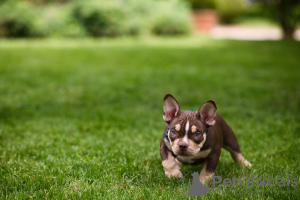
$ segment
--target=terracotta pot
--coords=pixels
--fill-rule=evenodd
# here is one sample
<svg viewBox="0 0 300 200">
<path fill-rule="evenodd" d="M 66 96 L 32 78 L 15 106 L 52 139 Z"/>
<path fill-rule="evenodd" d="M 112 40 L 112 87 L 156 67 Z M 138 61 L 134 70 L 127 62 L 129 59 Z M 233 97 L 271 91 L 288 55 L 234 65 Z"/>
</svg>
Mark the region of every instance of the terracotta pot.
<svg viewBox="0 0 300 200">
<path fill-rule="evenodd" d="M 204 33 L 209 33 L 218 23 L 218 16 L 216 10 L 204 9 L 202 10 L 194 10 L 192 13 L 192 19 L 195 31 L 197 32 Z"/>
</svg>

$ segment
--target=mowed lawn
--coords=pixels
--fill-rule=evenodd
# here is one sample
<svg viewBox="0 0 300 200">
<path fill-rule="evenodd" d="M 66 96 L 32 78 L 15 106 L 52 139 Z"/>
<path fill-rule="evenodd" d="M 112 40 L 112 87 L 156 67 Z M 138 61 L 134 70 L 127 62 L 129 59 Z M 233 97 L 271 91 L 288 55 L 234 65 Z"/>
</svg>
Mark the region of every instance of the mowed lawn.
<svg viewBox="0 0 300 200">
<path fill-rule="evenodd" d="M 206 100 L 213 99 L 217 103 L 218 111 L 235 131 L 244 156 L 254 166 L 250 169 L 241 167 L 233 162 L 228 152 L 223 149 L 216 173 L 224 179 L 245 176 L 257 178 L 265 178 L 266 185 L 232 186 L 226 187 L 221 183 L 215 185 L 209 184 L 210 191 L 203 197 L 197 199 L 295 199 L 300 197 L 300 125 L 300 43 L 288 41 L 262 41 L 258 42 L 203 39 L 196 38 L 166 39 L 160 38 L 149 41 L 141 39 L 91 40 L 64 41 L 60 40 L 37 40 L 0 41 L 0 199 L 182 199 L 184 192 L 182 182 L 175 180 L 170 180 L 165 177 L 159 153 L 159 145 L 165 124 L 162 117 L 163 111 L 163 98 L 166 93 L 172 93 L 179 101 L 182 110 L 192 109 L 197 110 Z M 268 177 L 287 180 L 288 176 L 299 184 L 295 187 L 285 181 L 285 186 L 268 186 Z M 202 166 L 181 166 L 184 175 L 194 171 L 200 172 Z M 192 175 L 185 176 L 185 191 L 191 186 Z"/>
</svg>

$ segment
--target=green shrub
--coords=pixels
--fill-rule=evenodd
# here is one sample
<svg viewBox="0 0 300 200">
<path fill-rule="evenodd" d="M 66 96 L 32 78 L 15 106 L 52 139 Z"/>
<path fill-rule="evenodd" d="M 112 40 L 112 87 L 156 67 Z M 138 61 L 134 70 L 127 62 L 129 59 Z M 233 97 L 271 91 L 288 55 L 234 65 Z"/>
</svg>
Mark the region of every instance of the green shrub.
<svg viewBox="0 0 300 200">
<path fill-rule="evenodd" d="M 123 26 L 125 29 L 125 33 L 129 35 L 137 35 L 144 34 L 148 34 L 152 24 L 151 23 L 151 19 L 152 19 L 155 12 L 155 9 L 153 9 L 153 6 L 157 4 L 152 0 L 146 0 L 142 1 L 138 0 L 127 0 L 126 2 L 122 1 L 120 5 L 120 10 L 121 8 L 124 12 L 125 17 L 126 16 L 123 20 Z"/>
<path fill-rule="evenodd" d="M 40 33 L 41 32 L 44 36 L 65 37 L 82 37 L 86 35 L 86 33 L 82 26 L 73 18 L 72 13 L 72 6 L 67 4 L 65 5 L 48 5 L 40 8 L 39 11 L 39 17 L 36 21 L 36 26 Z"/>
<path fill-rule="evenodd" d="M 217 8 L 218 13 L 220 16 L 221 22 L 227 24 L 233 23 L 236 18 L 240 15 L 242 14 L 245 9 L 244 1 L 242 0 L 232 0 L 228 1 L 224 0 L 215 0 L 216 10 Z"/>
<path fill-rule="evenodd" d="M 172 3 L 170 2 L 160 2 L 157 6 L 156 13 L 154 17 L 153 25 L 151 29 L 151 32 L 158 35 L 181 35 L 189 33 L 191 29 L 190 20 L 190 13 L 188 8 L 187 5 L 186 5 L 179 1 L 172 1 Z"/>
<path fill-rule="evenodd" d="M 215 4 L 214 0 L 185 0 L 192 6 L 190 7 L 194 10 L 201 9 L 205 9 L 210 8 L 208 9 L 213 9 L 215 8 Z"/>
<path fill-rule="evenodd" d="M 25 2 L 22 0 L 13 0 L 0 5 L 0 36 L 9 37 L 55 36 L 70 37 L 80 37 L 84 36 L 103 37 L 113 37 L 127 35 L 152 34 L 161 35 L 172 35 L 187 34 L 190 30 L 190 18 L 189 7 L 180 0 L 166 0 L 162 1 L 152 0 L 109 0 L 84 0 L 70 0 L 62 4 L 56 2 L 64 2 L 66 1 L 46 0 L 41 1 L 37 0 L 29 0 Z M 50 4 L 46 2 L 54 2 Z"/>
<path fill-rule="evenodd" d="M 97 36 L 95 37 L 104 36 L 119 36 L 124 34 L 124 30 L 122 26 L 122 22 L 124 18 L 124 12 L 120 8 L 116 1 L 105 2 L 100 0 L 98 1 L 87 0 L 85 1 L 77 2 L 75 6 L 74 5 L 73 15 L 75 18 L 84 28 L 91 36 Z"/>
<path fill-rule="evenodd" d="M 26 0 L 28 1 L 35 5 L 41 5 L 54 4 L 52 3 L 59 4 L 63 4 L 68 2 L 72 0 Z"/>
<path fill-rule="evenodd" d="M 0 5 L 0 36 L 3 37 L 28 37 L 40 35 L 35 31 L 34 21 L 36 16 L 36 12 L 35 11 L 31 5 L 25 2 L 19 2 L 15 3 L 13 2 L 11 3 L 7 2 Z"/>
<path fill-rule="evenodd" d="M 107 2 L 103 0 L 95 1 L 88 0 L 83 2 L 77 2 L 74 7 L 73 14 L 75 18 L 84 28 L 90 35 L 98 37 L 99 36 L 109 36 L 132 35 L 137 35 L 143 33 L 153 33 L 159 35 L 170 35 L 187 34 L 190 30 L 190 20 L 189 9 L 186 5 L 179 1 L 159 1 L 147 0 L 143 1 L 135 0 L 129 0 L 125 1 L 117 0 Z"/>
</svg>

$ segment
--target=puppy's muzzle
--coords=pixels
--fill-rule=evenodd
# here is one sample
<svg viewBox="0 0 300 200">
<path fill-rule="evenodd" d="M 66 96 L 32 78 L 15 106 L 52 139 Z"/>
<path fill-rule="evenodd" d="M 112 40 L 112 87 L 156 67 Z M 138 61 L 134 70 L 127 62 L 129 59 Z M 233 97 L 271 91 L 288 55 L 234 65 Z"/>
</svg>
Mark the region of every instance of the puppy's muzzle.
<svg viewBox="0 0 300 200">
<path fill-rule="evenodd" d="M 188 147 L 190 145 L 186 142 L 182 141 L 181 140 L 178 144 L 180 151 L 184 152 Z"/>
</svg>

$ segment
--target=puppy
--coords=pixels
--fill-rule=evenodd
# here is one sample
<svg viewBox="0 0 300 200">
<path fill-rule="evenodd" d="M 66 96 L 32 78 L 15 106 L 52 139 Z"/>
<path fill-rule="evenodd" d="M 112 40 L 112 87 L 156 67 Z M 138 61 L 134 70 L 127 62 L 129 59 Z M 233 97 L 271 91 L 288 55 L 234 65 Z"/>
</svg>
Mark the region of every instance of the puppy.
<svg viewBox="0 0 300 200">
<path fill-rule="evenodd" d="M 244 166 L 252 167 L 251 163 L 246 160 L 241 153 L 237 139 L 233 131 L 221 116 L 216 112 L 217 108 L 215 102 L 211 100 L 207 101 L 200 107 L 198 111 L 181 111 L 178 102 L 171 94 L 167 94 L 164 98 L 164 109 L 163 120 L 167 123 L 164 132 L 160 145 L 160 153 L 162 160 L 162 164 L 165 171 L 165 175 L 169 178 L 173 177 L 177 178 L 181 178 L 182 174 L 178 165 L 181 162 L 189 164 L 203 164 L 199 179 L 203 184 L 213 177 L 218 163 L 221 151 L 221 147 L 229 151 L 234 161 Z"/>
</svg>

